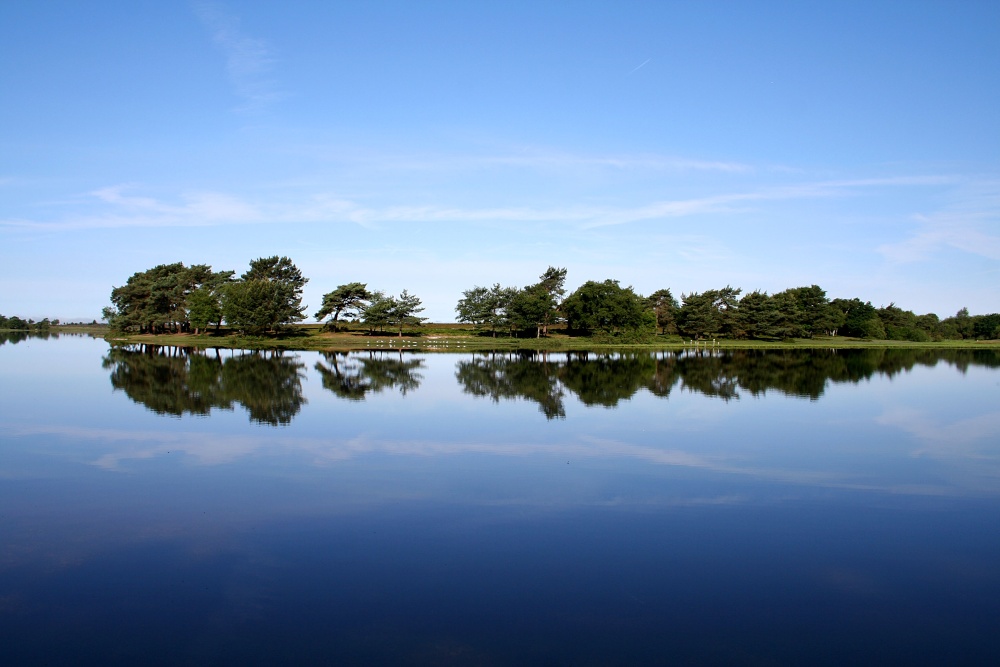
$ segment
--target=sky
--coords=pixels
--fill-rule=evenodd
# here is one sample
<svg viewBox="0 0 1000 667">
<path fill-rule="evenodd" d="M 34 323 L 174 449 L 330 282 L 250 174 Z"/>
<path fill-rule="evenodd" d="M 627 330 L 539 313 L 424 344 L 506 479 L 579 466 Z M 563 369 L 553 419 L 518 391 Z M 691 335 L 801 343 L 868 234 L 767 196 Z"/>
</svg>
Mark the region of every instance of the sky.
<svg viewBox="0 0 1000 667">
<path fill-rule="evenodd" d="M 182 262 L 244 273 L 253 258 L 287 255 L 310 280 L 303 295 L 310 316 L 337 285 L 357 281 L 395 295 L 405 289 L 421 298 L 431 321 L 452 322 L 461 292 L 477 285 L 531 285 L 548 266 L 566 267 L 569 291 L 589 280 L 615 279 L 643 294 L 669 287 L 676 296 L 731 285 L 748 293 L 819 284 L 830 298 L 854 298 L 946 317 L 967 306 L 973 314 L 1000 312 L 1000 2 L 929 2 L 621 2 L 377 2 L 102 0 L 91 2 L 7 0 L 0 3 L 0 314 L 34 318 L 99 319 L 113 287 L 158 264 Z"/>
</svg>

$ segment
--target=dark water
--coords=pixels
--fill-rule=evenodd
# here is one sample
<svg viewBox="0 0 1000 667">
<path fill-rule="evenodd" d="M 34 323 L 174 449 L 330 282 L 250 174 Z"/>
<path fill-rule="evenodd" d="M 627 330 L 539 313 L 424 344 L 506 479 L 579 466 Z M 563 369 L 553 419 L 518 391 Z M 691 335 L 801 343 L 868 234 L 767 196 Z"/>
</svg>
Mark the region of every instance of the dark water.
<svg viewBox="0 0 1000 667">
<path fill-rule="evenodd" d="M 383 352 L 344 355 L 213 353 L 192 355 L 176 349 L 111 349 L 100 339 L 8 339 L 0 353 L 0 665 L 414 664 L 419 665 L 1000 665 L 1000 354 L 993 352 L 866 351 L 706 354 L 485 356 Z"/>
</svg>

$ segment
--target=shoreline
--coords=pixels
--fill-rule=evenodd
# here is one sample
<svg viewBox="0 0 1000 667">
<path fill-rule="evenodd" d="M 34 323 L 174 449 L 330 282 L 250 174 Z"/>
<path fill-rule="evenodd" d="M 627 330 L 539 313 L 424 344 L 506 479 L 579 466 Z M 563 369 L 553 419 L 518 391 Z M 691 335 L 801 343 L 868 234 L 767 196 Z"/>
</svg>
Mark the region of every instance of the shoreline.
<svg viewBox="0 0 1000 667">
<path fill-rule="evenodd" d="M 890 340 L 870 340 L 838 336 L 777 341 L 724 339 L 692 341 L 675 335 L 658 335 L 649 342 L 625 343 L 580 336 L 570 336 L 558 330 L 543 338 L 516 338 L 505 336 L 493 337 L 459 325 L 429 325 L 425 331 L 396 334 L 370 334 L 366 331 L 349 330 L 334 333 L 321 331 L 319 325 L 305 325 L 275 336 L 242 336 L 229 332 L 201 334 L 121 334 L 109 332 L 103 337 L 112 345 L 131 345 L 136 344 L 213 349 L 324 351 L 402 350 L 429 352 L 537 350 L 554 352 L 569 351 L 660 351 L 688 349 L 725 350 L 752 349 L 772 349 L 777 350 L 800 349 L 1000 349 L 1000 340 L 974 340 L 970 339 L 921 342 Z"/>
</svg>

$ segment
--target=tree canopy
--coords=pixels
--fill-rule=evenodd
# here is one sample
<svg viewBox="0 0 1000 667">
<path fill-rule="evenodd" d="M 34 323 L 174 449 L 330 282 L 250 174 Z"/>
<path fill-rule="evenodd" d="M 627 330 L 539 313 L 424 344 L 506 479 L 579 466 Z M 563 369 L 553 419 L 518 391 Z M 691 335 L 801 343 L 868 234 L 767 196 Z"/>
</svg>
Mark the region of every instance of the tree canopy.
<svg viewBox="0 0 1000 667">
<path fill-rule="evenodd" d="M 608 334 L 617 334 L 626 331 L 652 330 L 656 323 L 655 315 L 650 312 L 644 299 L 635 293 L 631 287 L 622 288 L 616 280 L 609 279 L 602 282 L 588 281 L 566 298 L 562 305 L 562 310 L 570 329 L 589 333 L 598 331 Z"/>
<path fill-rule="evenodd" d="M 366 303 L 371 297 L 366 284 L 357 282 L 340 285 L 334 290 L 324 295 L 322 305 L 319 311 L 315 314 L 315 318 L 320 321 L 329 316 L 331 317 L 330 322 L 336 323 L 341 313 L 347 317 L 357 317 Z"/>
<path fill-rule="evenodd" d="M 112 328 L 123 331 L 130 330 L 146 333 L 168 331 L 187 331 L 191 325 L 189 314 L 189 299 L 193 293 L 202 288 L 217 298 L 221 289 L 233 275 L 233 271 L 213 272 L 209 265 L 194 265 L 187 267 L 181 262 L 170 264 L 158 265 L 148 270 L 133 274 L 123 286 L 113 288 L 111 295 L 112 306 L 104 308 L 103 316 Z M 204 311 L 198 311 L 199 320 Z M 210 321 L 219 321 L 210 317 Z"/>
</svg>

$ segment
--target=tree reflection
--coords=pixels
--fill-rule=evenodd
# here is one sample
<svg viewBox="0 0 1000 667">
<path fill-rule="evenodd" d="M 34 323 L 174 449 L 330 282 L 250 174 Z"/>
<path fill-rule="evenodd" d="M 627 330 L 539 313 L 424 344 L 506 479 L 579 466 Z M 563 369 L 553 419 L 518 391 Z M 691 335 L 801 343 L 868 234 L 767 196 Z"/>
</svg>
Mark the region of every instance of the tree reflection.
<svg viewBox="0 0 1000 667">
<path fill-rule="evenodd" d="M 548 420 L 566 418 L 566 395 L 575 396 L 584 406 L 613 408 L 644 390 L 662 399 L 679 389 L 727 401 L 774 392 L 818 401 L 830 383 L 857 383 L 879 375 L 891 377 L 919 366 L 952 365 L 963 372 L 972 366 L 1000 367 L 999 350 L 881 349 L 873 348 L 853 350 L 682 350 L 652 353 L 556 353 L 531 351 L 491 352 L 460 357 L 454 374 L 464 393 L 498 401 L 523 399 L 535 404 Z M 306 401 L 303 395 L 304 366 L 298 356 L 272 352 L 199 351 L 187 348 L 143 345 L 112 347 L 103 361 L 114 388 L 156 413 L 171 415 L 207 415 L 214 409 L 232 410 L 238 404 L 249 412 L 250 421 L 272 425 L 289 424 Z M 324 352 L 314 366 L 325 389 L 348 401 L 362 401 L 369 395 L 394 390 L 404 395 L 421 387 L 426 360 L 403 351 L 373 351 L 363 352 Z"/>
<path fill-rule="evenodd" d="M 492 354 L 458 362 L 456 376 L 465 393 L 481 397 L 489 397 L 495 402 L 505 399 L 523 398 L 537 403 L 545 416 L 550 419 L 566 417 L 562 399 L 563 393 L 555 377 L 555 364 L 549 364 L 548 354 L 522 351 L 503 355 Z"/>
<path fill-rule="evenodd" d="M 239 352 L 223 357 L 217 349 L 212 353 L 179 347 L 143 345 L 132 347 L 112 347 L 103 361 L 103 367 L 109 371 L 113 388 L 124 392 L 132 400 L 157 413 L 179 416 L 184 414 L 207 415 L 213 409 L 232 410 L 237 403 L 249 412 L 250 421 L 274 425 L 288 424 L 306 402 L 302 392 L 303 365 L 295 356 L 285 356 L 280 352 Z"/>
<path fill-rule="evenodd" d="M 59 338 L 59 333 L 44 331 L 41 332 L 16 330 L 14 331 L 8 331 L 0 332 L 0 346 L 7 343 L 16 344 L 29 339 L 35 339 L 46 340 Z"/>
<path fill-rule="evenodd" d="M 573 393 L 584 405 L 614 407 L 644 389 L 656 396 L 666 398 L 675 387 L 728 401 L 739 399 L 742 393 L 757 397 L 771 391 L 818 401 L 830 382 L 860 382 L 878 374 L 891 377 L 919 365 L 932 366 L 942 362 L 951 364 L 963 371 L 970 365 L 1000 367 L 1000 350 L 877 349 L 847 350 L 824 350 L 736 350 L 732 351 L 688 350 L 654 353 L 616 353 L 598 354 L 575 352 L 559 355 L 541 352 L 489 353 L 457 362 L 456 378 L 466 393 L 498 400 L 520 398 L 537 403 L 548 419 L 566 417 L 563 402 L 564 390 Z"/>
<path fill-rule="evenodd" d="M 423 367 L 423 358 L 404 358 L 404 352 L 370 351 L 366 355 L 344 352 L 325 352 L 321 353 L 326 363 L 317 362 L 314 367 L 320 375 L 323 387 L 341 398 L 358 401 L 363 400 L 368 393 L 380 393 L 387 389 L 397 389 L 404 395 L 418 388 L 424 376 L 416 372 Z"/>
</svg>

